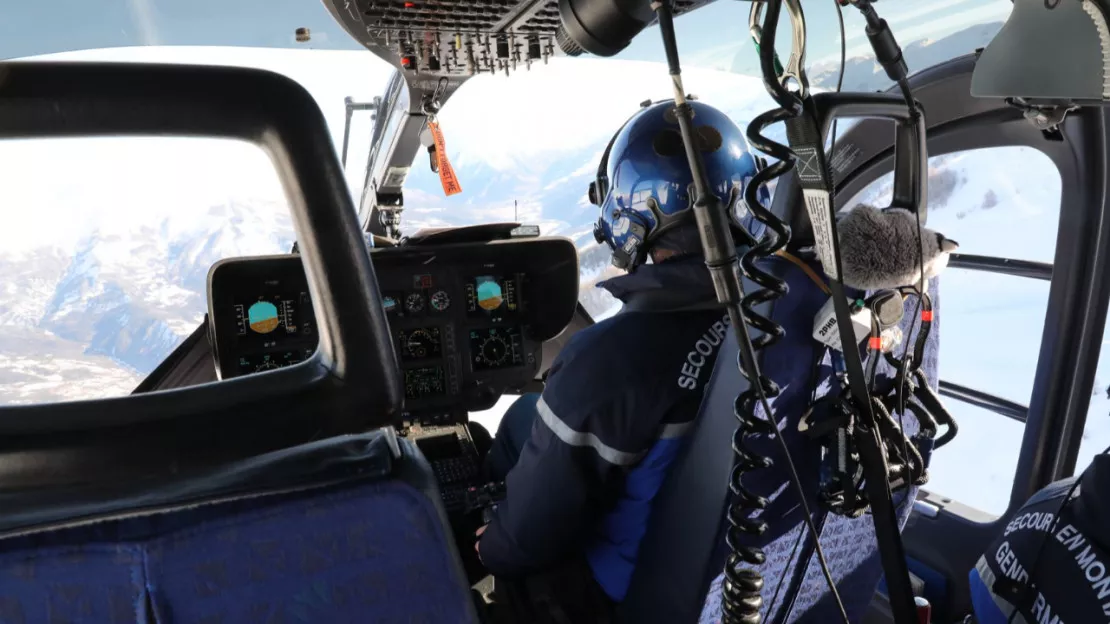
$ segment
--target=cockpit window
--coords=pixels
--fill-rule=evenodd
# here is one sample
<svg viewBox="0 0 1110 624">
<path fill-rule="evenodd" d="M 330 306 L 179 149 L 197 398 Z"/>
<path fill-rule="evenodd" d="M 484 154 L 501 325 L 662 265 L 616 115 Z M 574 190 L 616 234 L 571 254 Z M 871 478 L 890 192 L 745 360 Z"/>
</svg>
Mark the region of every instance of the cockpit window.
<svg viewBox="0 0 1110 624">
<path fill-rule="evenodd" d="M 206 309 L 205 284 L 210 265 L 224 257 L 288 252 L 294 238 L 289 209 L 273 165 L 259 147 L 246 143 L 210 138 L 101 138 L 0 141 L 0 166 L 5 172 L 5 205 L 9 207 L 0 238 L 0 262 L 6 282 L 0 294 L 0 403 L 36 403 L 127 394 L 201 323 Z"/>
<path fill-rule="evenodd" d="M 212 263 L 227 257 L 288 253 L 295 239 L 288 204 L 271 160 L 260 148 L 246 142 L 212 139 L 150 137 L 100 138 L 0 141 L 0 168 L 4 169 L 5 223 L 0 232 L 0 260 L 5 282 L 0 291 L 0 404 L 36 403 L 126 395 L 202 323 L 207 306 L 206 277 Z M 335 146 L 341 145 L 345 117 L 344 96 L 367 102 L 383 90 L 392 68 L 368 52 L 146 47 L 82 51 L 34 58 L 30 60 L 161 62 L 257 67 L 285 74 L 301 83 L 315 98 L 328 123 Z M 371 126 L 365 115 L 352 123 L 349 183 L 354 199 L 360 195 Z M 350 74 L 361 76 L 355 83 L 339 78 Z"/>
</svg>

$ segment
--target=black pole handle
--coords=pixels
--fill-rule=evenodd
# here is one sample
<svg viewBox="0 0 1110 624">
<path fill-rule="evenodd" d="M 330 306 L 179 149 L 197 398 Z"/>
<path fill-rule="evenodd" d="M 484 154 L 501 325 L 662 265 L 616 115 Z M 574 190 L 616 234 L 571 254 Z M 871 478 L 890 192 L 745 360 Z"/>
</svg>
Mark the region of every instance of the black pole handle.
<svg viewBox="0 0 1110 624">
<path fill-rule="evenodd" d="M 895 137 L 893 197 L 890 207 L 920 212 L 922 223 L 927 221 L 927 194 L 928 164 L 925 115 L 920 103 L 912 114 L 902 94 L 874 93 L 825 92 L 812 95 L 822 138 L 828 137 L 833 120 L 847 118 L 875 118 L 888 119 L 895 122 Z M 835 168 L 837 155 L 833 153 L 830 168 Z"/>
</svg>

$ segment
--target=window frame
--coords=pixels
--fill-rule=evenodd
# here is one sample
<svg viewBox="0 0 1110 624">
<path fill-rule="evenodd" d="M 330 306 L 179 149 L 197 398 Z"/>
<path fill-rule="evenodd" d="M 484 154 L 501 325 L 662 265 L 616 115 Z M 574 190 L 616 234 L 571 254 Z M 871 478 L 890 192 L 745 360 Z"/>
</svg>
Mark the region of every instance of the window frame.
<svg viewBox="0 0 1110 624">
<path fill-rule="evenodd" d="M 1053 266 L 1047 263 L 995 256 L 964 254 L 952 254 L 948 264 L 949 268 L 970 270 L 1030 279 L 1052 281 Z M 969 387 L 942 378 L 938 380 L 939 395 L 958 400 L 990 411 L 1025 424 L 1028 418 L 1029 407 L 994 394 Z"/>
<path fill-rule="evenodd" d="M 970 78 L 976 56 L 970 55 L 915 75 L 915 95 L 925 106 L 929 123 L 928 153 L 930 157 L 981 149 L 1025 146 L 1041 151 L 1054 163 L 1061 178 L 1060 216 L 1053 264 L 994 257 L 959 255 L 952 266 L 1049 280 L 1051 285 L 1027 419 L 1007 513 L 1014 511 L 1034 493 L 1050 483 L 1073 474 L 1097 364 L 1098 349 L 1084 349 L 1081 341 L 1092 335 L 1101 336 L 1110 299 L 1110 276 L 1092 276 L 1094 259 L 1110 257 L 1110 224 L 1101 198 L 1105 180 L 1106 163 L 1107 121 L 1100 111 L 1078 111 L 1066 120 L 1059 133 L 1042 133 L 1025 120 L 1021 111 L 996 101 L 970 98 Z M 868 119 L 859 121 L 838 143 L 837 149 L 860 150 L 849 169 L 835 172 L 838 198 L 852 197 L 893 167 L 893 135 L 888 122 Z M 998 398 L 979 392 L 992 405 L 998 406 Z M 803 215 L 795 215 L 792 224 L 806 221 Z M 1070 354 L 1080 356 L 1068 363 Z M 799 228 L 808 233 L 808 223 Z M 787 192 L 775 198 L 785 200 Z"/>
</svg>

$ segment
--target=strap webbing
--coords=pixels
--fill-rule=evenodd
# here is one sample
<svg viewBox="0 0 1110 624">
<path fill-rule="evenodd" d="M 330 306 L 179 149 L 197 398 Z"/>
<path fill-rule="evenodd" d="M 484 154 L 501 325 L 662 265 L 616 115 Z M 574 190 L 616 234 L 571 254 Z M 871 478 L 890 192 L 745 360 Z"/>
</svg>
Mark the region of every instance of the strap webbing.
<svg viewBox="0 0 1110 624">
<path fill-rule="evenodd" d="M 803 99 L 803 115 L 786 121 L 787 137 L 791 148 L 797 156 L 795 167 L 814 234 L 817 251 L 825 272 L 829 277 L 836 318 L 843 345 L 850 391 L 857 410 L 861 411 L 860 430 L 856 437 L 865 476 L 865 485 L 871 507 L 894 619 L 899 624 L 914 624 L 918 619 L 896 511 L 892 498 L 886 460 L 872 407 L 862 360 L 856 341 L 846 294 L 841 279 L 842 270 L 831 177 L 825 156 L 823 136 L 819 128 L 812 97 Z"/>
</svg>

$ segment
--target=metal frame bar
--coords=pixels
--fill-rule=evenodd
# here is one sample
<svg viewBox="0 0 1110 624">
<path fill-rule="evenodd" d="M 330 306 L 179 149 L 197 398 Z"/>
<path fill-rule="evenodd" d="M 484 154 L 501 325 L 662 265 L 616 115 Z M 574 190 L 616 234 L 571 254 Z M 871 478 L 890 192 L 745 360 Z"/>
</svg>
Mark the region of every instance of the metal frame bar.
<svg viewBox="0 0 1110 624">
<path fill-rule="evenodd" d="M 1073 474 L 1089 406 L 1110 298 L 1110 272 L 1103 269 L 1110 261 L 1110 198 L 1107 187 L 1107 111 L 1099 107 L 1077 111 L 1060 129 L 1078 155 L 1078 166 L 1070 179 L 1062 179 L 1063 194 L 1053 266 L 1060 269 L 1053 274 L 1027 424 L 1011 497 L 1011 511 L 1047 484 Z"/>
<path fill-rule="evenodd" d="M 1022 423 L 1026 422 L 1028 414 L 1028 408 L 1018 403 L 997 396 L 944 380 L 940 380 L 938 385 L 940 394 L 1002 415 Z"/>
<path fill-rule="evenodd" d="M 1020 277 L 1051 281 L 1053 273 L 1053 264 L 1008 258 L 967 254 L 952 254 L 948 264 L 949 268 L 956 268 L 994 273 Z"/>
<path fill-rule="evenodd" d="M 351 96 L 347 96 L 344 101 L 345 105 L 345 123 L 341 154 L 341 165 L 345 170 L 346 166 L 349 143 L 349 135 L 354 111 L 372 111 L 372 121 L 376 121 L 376 111 L 380 108 L 382 99 L 380 96 L 376 97 L 370 102 L 355 102 Z"/>
</svg>

